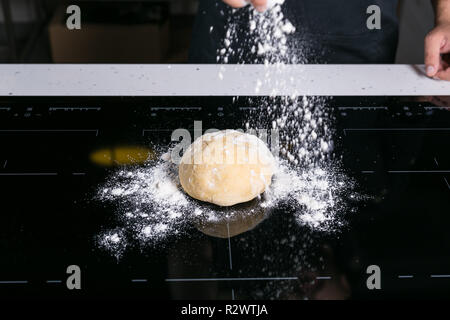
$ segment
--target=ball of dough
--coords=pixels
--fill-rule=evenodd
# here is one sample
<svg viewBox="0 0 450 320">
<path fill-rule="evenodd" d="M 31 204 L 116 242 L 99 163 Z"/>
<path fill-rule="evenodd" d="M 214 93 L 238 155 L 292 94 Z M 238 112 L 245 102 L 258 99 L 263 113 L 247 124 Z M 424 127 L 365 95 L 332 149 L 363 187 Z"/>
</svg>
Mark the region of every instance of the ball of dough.
<svg viewBox="0 0 450 320">
<path fill-rule="evenodd" d="M 186 151 L 181 160 L 179 167 L 179 176 L 181 184 L 186 193 L 196 199 L 222 206 L 230 206 L 252 200 L 262 193 L 270 186 L 272 177 L 276 167 L 275 159 L 263 141 L 254 135 L 247 134 L 232 130 L 225 130 L 203 135 L 196 140 Z"/>
</svg>

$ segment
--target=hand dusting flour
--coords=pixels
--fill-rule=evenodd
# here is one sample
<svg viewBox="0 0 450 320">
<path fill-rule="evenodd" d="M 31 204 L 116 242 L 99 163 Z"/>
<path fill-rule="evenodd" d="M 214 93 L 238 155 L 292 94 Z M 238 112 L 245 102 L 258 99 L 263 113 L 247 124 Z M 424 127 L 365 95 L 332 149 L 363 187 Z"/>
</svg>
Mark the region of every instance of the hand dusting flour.
<svg viewBox="0 0 450 320">
<path fill-rule="evenodd" d="M 255 79 L 255 90 L 257 94 L 263 84 L 274 89 L 270 97 L 261 97 L 257 100 L 261 107 L 242 124 L 247 128 L 270 128 L 279 130 L 281 153 L 272 184 L 255 205 L 268 209 L 282 207 L 286 214 L 294 214 L 298 223 L 320 231 L 335 231 L 344 223 L 341 217 L 343 213 L 349 210 L 349 201 L 358 199 L 352 181 L 341 172 L 339 162 L 333 158 L 332 119 L 326 110 L 324 98 L 298 97 L 295 91 L 291 97 L 277 97 L 277 91 L 294 79 L 287 79 L 277 76 L 277 72 L 289 67 L 288 63 L 307 63 L 305 56 L 298 52 L 294 54 L 288 44 L 288 37 L 295 35 L 295 28 L 285 17 L 282 11 L 283 0 L 275 0 L 266 12 L 262 14 L 248 8 L 249 21 L 245 31 L 248 35 L 247 40 L 250 44 L 255 63 L 262 61 L 268 70 L 261 79 Z M 205 221 L 217 221 L 235 214 L 233 207 L 226 209 L 204 204 L 187 196 L 181 188 L 178 178 L 178 167 L 171 162 L 163 159 L 141 167 L 125 168 L 115 172 L 99 190 L 98 199 L 116 205 L 120 227 L 105 232 L 99 236 L 98 242 L 100 246 L 110 250 L 118 257 L 132 241 L 144 245 L 154 245 L 170 237 L 182 235 L 193 220 L 200 217 Z M 227 28 L 223 46 L 218 52 L 217 61 L 224 64 L 228 63 L 231 56 L 239 57 L 241 61 L 248 61 L 243 50 L 236 49 L 238 25 L 234 23 L 231 15 Z M 219 74 L 221 80 L 226 66 L 223 65 Z M 276 65 L 275 74 L 269 65 Z"/>
</svg>

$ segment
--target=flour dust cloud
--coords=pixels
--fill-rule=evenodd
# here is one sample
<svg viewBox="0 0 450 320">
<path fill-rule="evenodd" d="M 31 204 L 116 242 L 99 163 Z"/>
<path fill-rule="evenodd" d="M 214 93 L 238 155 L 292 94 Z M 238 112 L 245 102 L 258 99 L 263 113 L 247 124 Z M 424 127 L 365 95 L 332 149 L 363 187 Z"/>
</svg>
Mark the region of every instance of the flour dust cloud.
<svg viewBox="0 0 450 320">
<path fill-rule="evenodd" d="M 245 30 L 237 30 L 243 27 L 233 23 L 233 14 L 229 17 L 222 46 L 217 53 L 217 61 L 221 66 L 218 78 L 223 79 L 226 68 L 232 57 L 244 62 L 263 63 L 267 71 L 260 79 L 256 79 L 255 94 L 264 85 L 274 89 L 269 96 L 254 98 L 261 106 L 247 119 L 243 119 L 241 126 L 248 129 L 261 128 L 279 129 L 281 151 L 272 185 L 257 202 L 257 206 L 267 209 L 283 207 L 287 214 L 292 214 L 297 224 L 321 232 L 334 232 L 346 223 L 342 215 L 352 210 L 353 202 L 362 198 L 355 190 L 354 182 L 342 171 L 338 156 L 333 154 L 333 119 L 326 107 L 327 101 L 323 98 L 300 96 L 294 91 L 289 97 L 278 97 L 276 93 L 295 79 L 276 76 L 291 64 L 307 62 L 307 55 L 298 50 L 294 52 L 289 45 L 289 38 L 295 35 L 296 29 L 283 13 L 283 0 L 278 0 L 263 14 L 247 8 L 241 9 L 248 13 L 248 23 Z M 179 183 L 177 166 L 164 156 L 157 160 L 138 167 L 124 167 L 113 173 L 99 189 L 96 198 L 103 202 L 113 204 L 116 208 L 118 227 L 98 235 L 98 245 L 120 257 L 129 245 L 137 243 L 142 246 L 159 245 L 169 238 L 184 235 L 189 226 L 199 219 L 205 222 L 231 218 L 236 213 L 232 207 L 225 211 L 219 207 L 209 206 L 192 199 L 183 192 Z M 248 50 L 240 50 L 238 33 L 243 31 L 247 34 L 246 43 Z M 289 236 L 290 241 L 296 241 L 295 236 Z M 244 11 L 235 10 L 236 15 Z M 241 101 L 236 97 L 236 105 Z"/>
</svg>

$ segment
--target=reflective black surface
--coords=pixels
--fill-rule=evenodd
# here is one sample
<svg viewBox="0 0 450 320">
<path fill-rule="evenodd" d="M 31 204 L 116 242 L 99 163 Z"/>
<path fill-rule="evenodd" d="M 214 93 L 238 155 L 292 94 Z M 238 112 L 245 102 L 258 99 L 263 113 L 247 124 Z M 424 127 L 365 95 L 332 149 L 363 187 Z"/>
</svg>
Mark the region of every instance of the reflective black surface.
<svg viewBox="0 0 450 320">
<path fill-rule="evenodd" d="M 327 102 L 336 117 L 336 153 L 342 156 L 346 173 L 357 181 L 361 192 L 371 195 L 372 199 L 356 205 L 356 211 L 345 214 L 347 224 L 340 232 L 329 234 L 314 231 L 295 222 L 292 214 L 280 207 L 273 210 L 252 229 L 229 239 L 205 235 L 193 223 L 182 236 L 169 238 L 158 246 L 132 247 L 119 259 L 97 247 L 95 240 L 99 233 L 116 225 L 115 207 L 93 200 L 94 193 L 117 166 L 112 163 L 94 163 L 92 155 L 100 150 L 115 150 L 132 146 L 150 148 L 170 144 L 171 130 L 181 127 L 193 129 L 194 120 L 202 120 L 204 128 L 240 128 L 249 108 L 258 106 L 257 101 L 250 105 L 243 97 L 232 103 L 231 97 L 151 98 L 31 98 L 8 97 L 0 100 L 0 296 L 56 297 L 126 297 L 232 299 L 284 299 L 450 297 L 450 111 L 444 107 L 392 98 L 339 97 Z M 68 290 L 66 268 L 70 265 L 81 266 L 82 290 Z M 381 269 L 381 290 L 367 290 L 368 265 L 378 265 Z"/>
</svg>

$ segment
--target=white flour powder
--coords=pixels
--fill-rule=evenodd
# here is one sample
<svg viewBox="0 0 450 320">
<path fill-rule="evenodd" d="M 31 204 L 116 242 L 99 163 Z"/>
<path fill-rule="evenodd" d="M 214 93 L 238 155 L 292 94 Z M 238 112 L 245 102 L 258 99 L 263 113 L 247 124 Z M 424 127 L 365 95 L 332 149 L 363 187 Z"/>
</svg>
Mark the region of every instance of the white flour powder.
<svg viewBox="0 0 450 320">
<path fill-rule="evenodd" d="M 279 1 L 271 1 L 266 12 L 262 14 L 249 9 L 249 24 L 245 33 L 251 35 L 245 40 L 252 43 L 251 53 L 256 53 L 255 64 L 263 60 L 266 70 L 264 76 L 255 80 L 255 93 L 259 93 L 261 86 L 272 88 L 271 96 L 255 100 L 262 107 L 254 111 L 245 126 L 247 128 L 271 127 L 280 133 L 281 157 L 287 160 L 294 169 L 289 172 L 290 177 L 284 182 L 279 182 L 280 187 L 275 187 L 275 191 L 285 186 L 284 193 L 289 193 L 291 202 L 304 208 L 298 215 L 298 220 L 319 228 L 332 219 L 336 219 L 334 225 L 338 224 L 336 210 L 342 207 L 343 199 L 349 196 L 353 182 L 339 171 L 339 162 L 333 158 L 333 141 L 332 116 L 327 110 L 324 98 L 300 96 L 295 91 L 288 97 L 277 97 L 278 91 L 293 83 L 294 78 L 286 78 L 282 72 L 292 64 L 308 62 L 307 55 L 304 50 L 295 50 L 289 44 L 289 38 L 295 37 L 295 28 L 283 13 L 282 7 L 284 0 Z M 218 61 L 226 64 L 230 57 L 237 54 L 232 50 L 233 42 L 240 42 L 238 24 L 233 22 L 234 18 L 232 14 L 228 21 L 228 27 L 223 48 L 219 50 Z M 240 58 L 246 61 L 245 52 L 237 52 Z M 283 169 L 278 175 L 277 180 L 283 175 Z M 221 72 L 218 77 L 224 78 Z"/>
<path fill-rule="evenodd" d="M 264 84 L 273 87 L 272 97 L 258 98 L 258 103 L 262 103 L 261 108 L 255 112 L 245 126 L 247 128 L 263 128 L 269 126 L 280 131 L 281 157 L 273 183 L 256 205 L 266 208 L 276 208 L 282 205 L 288 213 L 293 213 L 298 223 L 309 226 L 315 230 L 328 231 L 336 230 L 343 222 L 340 215 L 348 209 L 347 204 L 349 199 L 357 199 L 358 195 L 354 193 L 352 181 L 339 171 L 339 162 L 332 159 L 333 141 L 332 119 L 326 110 L 323 99 L 307 97 L 298 97 L 294 91 L 291 97 L 276 97 L 277 91 L 294 79 L 285 79 L 267 71 L 263 78 L 256 80 L 255 93 Z M 177 167 L 165 159 L 158 162 L 128 169 L 122 169 L 113 174 L 99 191 L 98 198 L 103 201 L 112 203 L 116 206 L 120 225 L 115 229 L 104 232 L 98 239 L 99 245 L 112 251 L 119 257 L 131 241 L 146 245 L 156 244 L 169 237 L 182 234 L 193 219 L 200 217 L 214 222 L 234 214 L 232 207 L 225 211 L 221 208 L 203 204 L 188 197 L 182 190 L 178 180 Z M 304 55 L 292 53 L 288 45 L 288 36 L 295 32 L 295 28 L 283 15 L 281 5 L 284 1 L 277 2 L 264 14 L 257 13 L 253 10 L 249 10 L 248 41 L 254 41 L 251 51 L 257 56 L 255 62 L 263 60 L 266 65 L 275 64 L 279 70 L 288 67 L 287 63 L 297 63 L 306 62 Z M 237 41 L 237 26 L 230 17 L 222 49 L 218 51 L 217 61 L 226 64 L 232 55 L 240 57 L 244 52 L 235 52 L 231 45 Z M 224 78 L 221 72 L 218 77 Z"/>
<path fill-rule="evenodd" d="M 130 241 L 137 242 L 143 245 L 152 245 L 159 244 L 168 237 L 182 234 L 188 225 L 201 215 L 205 221 L 217 221 L 227 216 L 234 216 L 233 207 L 226 210 L 222 208 L 204 204 L 187 196 L 180 186 L 177 173 L 177 166 L 169 162 L 162 160 L 156 163 L 150 163 L 145 166 L 119 170 L 110 176 L 106 183 L 99 190 L 97 196 L 99 200 L 112 203 L 117 209 L 119 226 L 100 235 L 98 242 L 100 246 L 109 249 L 116 255 L 121 255 Z M 344 182 L 338 179 L 336 175 L 329 175 L 327 170 L 317 168 L 304 171 L 299 171 L 286 162 L 280 162 L 278 166 L 273 183 L 256 205 L 266 209 L 275 208 L 282 204 L 286 207 L 287 211 L 294 212 L 299 223 L 308 225 L 316 230 L 332 231 L 341 223 L 337 217 L 347 206 L 339 194 L 351 188 L 348 184 L 344 186 Z"/>
</svg>

